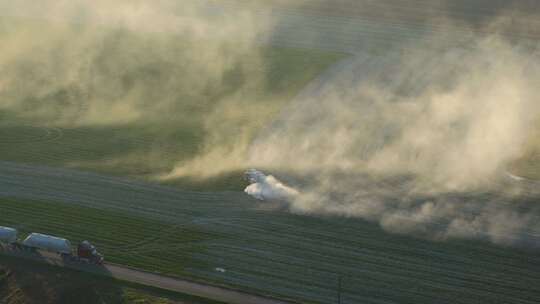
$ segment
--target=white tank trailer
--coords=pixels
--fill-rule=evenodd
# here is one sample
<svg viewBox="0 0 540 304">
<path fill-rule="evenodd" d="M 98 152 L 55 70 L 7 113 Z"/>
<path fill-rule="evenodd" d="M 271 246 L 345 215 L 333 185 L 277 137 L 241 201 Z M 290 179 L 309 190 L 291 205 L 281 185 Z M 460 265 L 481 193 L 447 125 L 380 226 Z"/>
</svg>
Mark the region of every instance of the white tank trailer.
<svg viewBox="0 0 540 304">
<path fill-rule="evenodd" d="M 66 239 L 42 234 L 38 233 L 32 233 L 21 243 L 25 246 L 38 249 L 43 250 L 54 252 L 67 255 L 71 255 L 71 246 L 70 242 Z"/>
<path fill-rule="evenodd" d="M 0 245 L 12 245 L 11 250 L 30 250 L 34 251 L 41 250 L 52 252 L 59 254 L 65 259 L 70 261 L 91 263 L 99 265 L 103 264 L 104 260 L 103 255 L 99 253 L 94 245 L 87 241 L 83 241 L 73 250 L 69 240 L 63 238 L 37 233 L 30 233 L 24 241 L 20 242 L 18 239 L 18 231 L 14 228 L 0 226 Z"/>
<path fill-rule="evenodd" d="M 12 244 L 16 242 L 18 233 L 16 229 L 13 228 L 0 226 L 0 243 L 8 244 Z"/>
</svg>

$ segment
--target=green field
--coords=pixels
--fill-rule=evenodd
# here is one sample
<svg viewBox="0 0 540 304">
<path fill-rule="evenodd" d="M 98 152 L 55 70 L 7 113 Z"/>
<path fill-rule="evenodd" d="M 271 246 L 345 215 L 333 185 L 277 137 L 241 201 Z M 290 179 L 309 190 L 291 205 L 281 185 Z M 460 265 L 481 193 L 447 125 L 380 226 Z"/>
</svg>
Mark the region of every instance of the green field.
<svg viewBox="0 0 540 304">
<path fill-rule="evenodd" d="M 204 120 L 208 114 L 203 110 L 198 109 L 190 112 L 179 111 L 174 119 L 159 121 L 138 121 L 117 126 L 92 126 L 52 127 L 48 124 L 37 124 L 32 120 L 20 118 L 8 112 L 0 113 L 5 118 L 0 121 L 0 159 L 6 161 L 66 167 L 98 172 L 106 174 L 136 178 L 151 179 L 158 175 L 168 173 L 175 165 L 193 158 L 204 149 L 207 138 L 221 135 L 211 134 L 204 128 Z M 257 92 L 253 100 L 272 100 L 264 117 L 256 117 L 249 125 L 249 136 L 253 136 L 265 121 L 269 120 L 306 84 L 331 63 L 340 58 L 340 55 L 289 49 L 270 49 L 266 51 L 272 64 L 271 81 L 267 91 Z M 167 182 L 190 189 L 238 189 L 238 183 L 228 181 L 227 177 L 223 178 L 218 177 L 206 182 L 193 181 L 187 178 Z M 241 117 L 222 122 L 226 128 L 243 128 L 242 124 L 251 118 Z M 235 143 L 235 133 L 227 132 L 222 140 Z M 193 100 L 194 105 L 199 101 Z"/>
<path fill-rule="evenodd" d="M 344 55 L 330 52 L 257 45 L 241 47 L 242 43 L 235 41 L 206 41 L 174 34 L 137 32 L 102 26 L 97 27 L 3 17 L 0 17 L 0 41 L 9 46 L 8 59 L 0 58 L 4 72 L 0 78 L 0 83 L 9 83 L 0 93 L 0 160 L 82 169 L 112 175 L 149 179 L 168 173 L 176 166 L 205 152 L 210 145 L 221 145 L 225 150 L 233 149 L 238 142 L 249 140 L 264 126 L 308 83 Z M 188 188 L 238 188 L 238 184 L 224 176 L 201 184 L 186 177 L 167 182 Z M 29 38 L 28 46 L 19 50 L 17 42 Z M 48 33 L 58 39 L 42 39 L 43 33 Z M 57 58 L 56 53 L 65 54 L 64 58 Z"/>
<path fill-rule="evenodd" d="M 103 174 L 155 181 L 156 176 L 168 173 L 177 165 L 205 152 L 209 144 L 217 143 L 230 150 L 240 137 L 249 139 L 278 114 L 307 84 L 344 55 L 323 51 L 256 45 L 239 55 L 233 51 L 229 63 L 216 70 L 206 62 L 205 53 L 198 57 L 196 51 L 207 46 L 226 60 L 229 48 L 234 48 L 236 42 L 219 44 L 209 41 L 188 40 L 162 33 L 145 34 L 101 27 L 105 34 L 67 24 L 0 17 L 0 42 L 13 47 L 24 37 L 30 36 L 29 49 L 9 52 L 15 59 L 0 62 L 4 70 L 0 82 L 14 84 L 0 92 L 0 160 L 42 166 L 71 168 Z M 0 204 L 2 218 L 0 225 L 17 227 L 23 235 L 35 231 L 69 238 L 74 244 L 84 239 L 93 241 L 108 261 L 156 272 L 202 279 L 209 277 L 194 273 L 193 269 L 213 271 L 214 264 L 207 264 L 201 256 L 207 255 L 207 244 L 230 236 L 196 226 L 161 221 L 122 211 L 65 204 L 61 202 L 12 199 L 1 199 Z M 169 180 L 165 183 L 186 189 L 215 190 L 241 190 L 243 185 L 240 172 L 229 172 L 203 180 L 187 177 Z M 122 105 L 125 99 L 130 104 L 128 115 L 117 114 L 112 105 Z M 45 33 L 69 37 L 66 41 L 42 39 Z M 56 53 L 66 53 L 74 58 L 60 58 Z M 111 109 L 99 107 L 110 102 Z M 88 62 L 89 66 L 79 66 L 79 62 Z M 230 104 L 241 111 L 231 111 Z"/>
<path fill-rule="evenodd" d="M 234 286 L 245 290 L 284 296 L 316 303 L 334 303 L 338 276 L 343 278 L 342 288 L 344 303 L 378 303 L 382 299 L 390 302 L 429 303 L 436 301 L 447 303 L 511 302 L 532 303 L 540 296 L 538 288 L 540 260 L 534 250 L 505 247 L 475 240 L 454 240 L 439 242 L 385 232 L 375 225 L 361 220 L 298 216 L 285 212 L 267 212 L 239 205 L 232 200 L 220 205 L 218 200 L 211 206 L 188 207 L 179 204 L 178 209 L 186 208 L 184 212 L 170 213 L 183 218 L 189 212 L 195 213 L 187 217 L 210 220 L 207 224 L 188 224 L 181 226 L 150 220 L 124 212 L 104 211 L 61 203 L 1 199 L 0 204 L 3 213 L 0 224 L 19 228 L 23 233 L 37 231 L 67 237 L 74 241 L 89 239 L 97 244 L 109 261 L 159 272 Z M 214 267 L 223 267 L 227 273 L 215 272 Z"/>
<path fill-rule="evenodd" d="M 43 233 L 62 236 L 69 239 L 75 244 L 85 239 L 92 240 L 109 262 L 141 268 L 152 271 L 180 275 L 189 275 L 184 270 L 186 265 L 193 267 L 205 267 L 190 258 L 192 254 L 203 251 L 205 247 L 198 245 L 204 241 L 220 238 L 220 234 L 201 231 L 179 225 L 172 225 L 135 216 L 107 210 L 107 211 L 59 203 L 12 200 L 3 199 L 0 204 L 2 210 L 3 218 L 0 225 L 18 227 L 23 234 L 38 231 Z"/>
<path fill-rule="evenodd" d="M 1 76 L 12 75 L 20 87 L 0 91 L 0 161 L 5 162 L 0 173 L 0 225 L 15 227 L 23 234 L 38 232 L 69 238 L 74 244 L 86 238 L 94 243 L 110 262 L 156 272 L 212 282 L 246 290 L 320 303 L 335 303 L 338 278 L 343 277 L 344 303 L 536 303 L 540 296 L 540 261 L 537 252 L 529 248 L 515 248 L 492 244 L 485 239 L 436 241 L 408 235 L 388 233 L 373 222 L 355 218 L 295 214 L 271 204 L 261 204 L 241 192 L 245 184 L 241 177 L 242 167 L 203 179 L 187 176 L 164 180 L 155 178 L 205 153 L 214 144 L 226 154 L 249 141 L 266 125 L 310 82 L 346 55 L 324 51 L 256 45 L 239 54 L 232 52 L 231 61 L 215 72 L 204 55 L 196 53 L 206 45 L 226 54 L 235 47 L 234 42 L 216 46 L 213 41 L 188 40 L 159 33 L 146 34 L 114 30 L 99 38 L 99 48 L 86 44 L 87 32 L 69 29 L 70 40 L 51 46 L 46 43 L 29 49 L 28 61 L 7 66 L 0 77 L 0 84 L 7 83 Z M 540 149 L 533 145 L 520 161 L 512 165 L 512 173 L 531 178 L 540 178 Z M 64 27 L 37 22 L 21 26 L 31 33 L 65 31 Z M 18 38 L 11 19 L 0 19 L 0 41 Z M 78 56 L 89 51 L 88 66 L 77 67 L 75 81 L 70 81 L 73 71 L 68 64 L 82 62 Z M 72 50 L 73 45 L 77 48 L 66 61 L 53 54 L 64 49 Z M 104 104 L 121 105 L 128 100 L 129 108 L 99 108 Z M 477 200 L 490 200 L 479 193 Z M 48 167 L 75 169 L 57 170 Z"/>
</svg>

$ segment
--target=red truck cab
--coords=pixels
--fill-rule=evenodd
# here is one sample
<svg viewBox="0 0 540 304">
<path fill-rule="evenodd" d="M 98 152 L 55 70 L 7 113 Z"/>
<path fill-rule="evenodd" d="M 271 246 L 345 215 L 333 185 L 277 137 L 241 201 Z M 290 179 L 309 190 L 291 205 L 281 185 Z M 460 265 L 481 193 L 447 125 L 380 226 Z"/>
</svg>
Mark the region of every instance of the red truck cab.
<svg viewBox="0 0 540 304">
<path fill-rule="evenodd" d="M 93 245 L 88 241 L 83 241 L 78 245 L 77 250 L 77 255 L 80 260 L 86 261 L 100 265 L 103 264 L 104 259 L 102 255 L 98 252 L 95 246 Z"/>
</svg>

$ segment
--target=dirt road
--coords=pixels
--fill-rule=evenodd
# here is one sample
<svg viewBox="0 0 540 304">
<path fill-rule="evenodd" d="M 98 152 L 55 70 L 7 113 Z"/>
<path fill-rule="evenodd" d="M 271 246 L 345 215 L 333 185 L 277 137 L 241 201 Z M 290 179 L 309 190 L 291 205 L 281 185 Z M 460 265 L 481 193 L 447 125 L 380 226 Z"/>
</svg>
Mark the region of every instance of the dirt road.
<svg viewBox="0 0 540 304">
<path fill-rule="evenodd" d="M 64 267 L 81 271 L 95 273 L 101 275 L 109 276 L 120 280 L 158 288 L 220 302 L 235 304 L 280 304 L 293 303 L 255 295 L 240 291 L 175 278 L 142 271 L 118 265 L 110 264 L 105 264 L 103 268 L 92 265 L 73 263 L 65 263 L 56 255 L 51 253 L 43 252 L 39 254 L 33 254 L 15 251 L 8 251 L 4 252 L 0 251 L 0 254 L 3 254 L 23 259 L 27 259 L 61 267 Z"/>
<path fill-rule="evenodd" d="M 290 303 L 282 301 L 249 294 L 244 292 L 227 289 L 219 287 L 213 286 L 167 277 L 114 265 L 106 265 L 106 269 L 110 272 L 111 276 L 118 279 L 177 292 L 227 303 L 244 304 L 281 304 Z"/>
</svg>

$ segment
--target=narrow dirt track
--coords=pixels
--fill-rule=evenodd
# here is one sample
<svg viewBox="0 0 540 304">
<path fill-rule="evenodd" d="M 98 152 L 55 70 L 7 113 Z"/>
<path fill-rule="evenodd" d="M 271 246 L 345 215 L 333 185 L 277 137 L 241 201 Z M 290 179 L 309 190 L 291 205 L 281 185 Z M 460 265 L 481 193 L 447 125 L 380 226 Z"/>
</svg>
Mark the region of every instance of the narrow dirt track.
<svg viewBox="0 0 540 304">
<path fill-rule="evenodd" d="M 353 219 L 300 216 L 278 211 L 269 211 L 241 192 L 219 192 L 211 193 L 187 191 L 136 181 L 64 169 L 0 162 L 0 197 L 38 200 L 45 204 L 50 201 L 132 213 L 173 224 L 191 225 L 197 228 L 218 232 L 230 237 L 204 243 L 205 249 L 192 258 L 212 267 L 192 266 L 188 271 L 194 275 L 235 286 L 312 302 L 335 303 L 337 278 L 343 275 L 343 303 L 454 303 L 457 298 L 460 303 L 536 303 L 540 295 L 540 256 L 477 242 L 438 243 L 382 233 L 377 225 Z M 275 33 L 269 37 L 260 37 L 263 42 L 276 45 L 354 53 L 375 41 L 385 45 L 429 36 L 429 29 L 412 24 L 396 24 L 336 16 L 314 18 L 295 11 L 277 10 L 273 13 L 281 21 Z M 325 79 L 339 72 L 340 65 L 347 65 L 346 59 L 315 81 L 298 96 L 298 102 L 320 91 Z M 162 282 L 153 275 L 113 268 L 113 274 L 151 283 Z M 227 269 L 225 273 L 215 271 L 216 267 Z M 170 281 L 162 284 L 176 289 Z M 536 194 L 537 185 L 528 186 Z M 261 11 L 262 16 L 270 13 Z"/>
<path fill-rule="evenodd" d="M 105 264 L 103 268 L 90 265 L 74 263 L 65 263 L 54 254 L 43 252 L 40 256 L 31 254 L 12 252 L 5 252 L 6 255 L 35 261 L 48 264 L 112 277 L 119 280 L 154 287 L 161 289 L 221 302 L 235 304 L 282 304 L 293 303 L 246 293 L 239 291 L 224 288 L 160 275 L 120 266 L 121 265 Z"/>
<path fill-rule="evenodd" d="M 438 289 L 451 290 L 472 299 L 501 299 L 509 301 L 518 299 L 520 303 L 534 303 L 531 299 L 540 295 L 536 287 L 540 279 L 540 257 L 532 252 L 528 253 L 477 242 L 454 243 L 432 242 L 382 233 L 376 225 L 353 219 L 300 216 L 277 210 L 267 210 L 242 192 L 226 192 L 210 193 L 183 191 L 168 187 L 77 171 L 0 162 L 0 197 L 28 199 L 43 201 L 55 201 L 107 210 L 118 210 L 143 216 L 174 224 L 182 224 L 206 231 L 217 232 L 227 237 L 202 243 L 205 249 L 191 257 L 205 266 L 190 265 L 186 270 L 194 276 L 259 293 L 319 303 L 334 303 L 336 294 L 336 277 L 341 273 L 346 275 L 343 292 L 345 303 L 376 303 L 381 296 L 391 299 L 408 299 L 417 303 L 426 303 L 441 298 Z M 164 280 L 162 284 L 158 276 L 114 268 L 110 271 L 119 278 L 147 284 L 158 284 L 163 288 L 176 288 L 172 281 Z M 426 287 L 421 294 L 409 288 L 409 284 Z M 486 285 L 501 286 L 496 290 L 485 290 Z M 395 288 L 384 288 L 388 282 L 394 282 Z M 197 292 L 196 287 L 182 292 Z M 215 271 L 222 267 L 226 272 Z M 232 303 L 251 303 L 243 301 Z"/>
<path fill-rule="evenodd" d="M 227 303 L 238 304 L 284 304 L 288 302 L 266 298 L 238 291 L 187 281 L 171 278 L 114 265 L 106 265 L 106 269 L 111 273 L 111 276 L 118 279 L 177 292 Z"/>
</svg>

